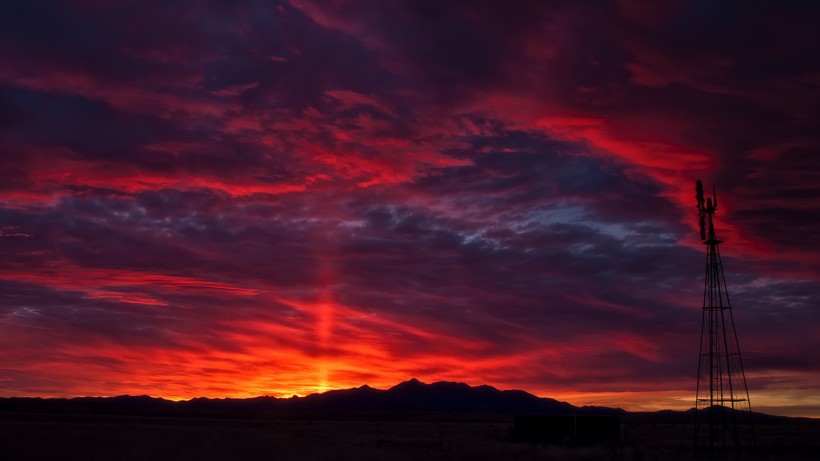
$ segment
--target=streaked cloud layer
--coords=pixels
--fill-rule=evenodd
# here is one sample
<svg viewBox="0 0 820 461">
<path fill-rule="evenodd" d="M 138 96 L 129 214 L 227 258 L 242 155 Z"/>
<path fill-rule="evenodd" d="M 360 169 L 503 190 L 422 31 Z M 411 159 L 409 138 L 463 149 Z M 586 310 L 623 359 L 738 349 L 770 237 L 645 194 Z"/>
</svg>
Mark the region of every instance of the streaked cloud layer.
<svg viewBox="0 0 820 461">
<path fill-rule="evenodd" d="M 45 396 L 143 394 L 167 397 L 285 395 L 361 385 L 384 387 L 409 378 L 485 383 L 585 403 L 651 408 L 693 406 L 704 253 L 695 231 L 694 179 L 717 185 L 720 198 L 719 233 L 753 400 L 764 411 L 819 416 L 820 323 L 817 312 L 820 266 L 819 61 L 816 57 L 818 8 L 811 3 L 701 2 L 483 2 L 381 1 L 103 2 L 4 2 L 0 7 L 0 277 L 0 394 Z"/>
</svg>

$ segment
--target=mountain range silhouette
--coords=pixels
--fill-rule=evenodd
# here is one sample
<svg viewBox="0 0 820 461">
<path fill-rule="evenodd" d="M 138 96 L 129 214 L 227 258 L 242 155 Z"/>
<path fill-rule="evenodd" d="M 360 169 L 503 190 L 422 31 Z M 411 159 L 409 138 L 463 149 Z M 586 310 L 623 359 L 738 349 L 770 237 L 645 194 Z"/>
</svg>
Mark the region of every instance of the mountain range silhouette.
<svg viewBox="0 0 820 461">
<path fill-rule="evenodd" d="M 471 386 L 460 382 L 436 382 L 428 385 L 414 378 L 385 390 L 375 389 L 366 385 L 356 388 L 329 391 L 301 397 L 279 398 L 266 396 L 243 399 L 198 397 L 185 401 L 174 401 L 142 395 L 136 396 L 57 398 L 21 397 L 0 398 L 0 412 L 11 412 L 114 414 L 202 416 L 263 416 L 268 412 L 347 413 L 402 413 L 425 412 L 579 415 L 611 415 L 626 416 L 631 420 L 651 420 L 657 422 L 691 422 L 694 410 L 680 411 L 665 410 L 653 412 L 628 412 L 620 408 L 592 406 L 577 406 L 550 398 L 540 397 L 521 390 L 500 390 L 488 385 Z M 794 418 L 754 413 L 756 422 L 777 423 Z"/>
</svg>

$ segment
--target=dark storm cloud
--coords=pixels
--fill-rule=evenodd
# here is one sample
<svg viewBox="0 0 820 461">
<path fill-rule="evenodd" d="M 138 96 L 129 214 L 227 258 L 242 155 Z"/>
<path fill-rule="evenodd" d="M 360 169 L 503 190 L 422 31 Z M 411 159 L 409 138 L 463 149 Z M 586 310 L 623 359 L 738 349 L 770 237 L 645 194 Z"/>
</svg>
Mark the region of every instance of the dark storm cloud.
<svg viewBox="0 0 820 461">
<path fill-rule="evenodd" d="M 421 88 L 451 97 L 470 91 L 462 100 L 480 97 L 475 93 L 516 94 L 516 87 L 565 111 L 616 120 L 623 137 L 663 136 L 675 143 L 711 150 L 720 169 L 715 177 L 726 191 L 731 191 L 736 209 L 758 214 L 749 205 L 763 201 L 773 188 L 770 178 L 793 178 L 797 152 L 814 152 L 820 144 L 812 128 L 816 115 L 818 61 L 805 58 L 820 38 L 814 25 L 820 12 L 814 5 L 796 3 L 775 8 L 765 3 L 682 3 L 659 9 L 639 2 L 623 1 L 612 5 L 600 2 L 581 5 L 562 2 L 517 2 L 503 7 L 492 2 L 432 4 L 425 2 L 360 4 L 340 1 L 342 7 L 322 8 L 303 1 L 296 3 L 321 23 L 354 34 L 366 45 L 375 43 L 390 50 L 383 58 L 417 70 Z M 750 227 L 751 234 L 766 239 L 765 230 L 783 221 L 792 222 L 785 205 L 782 217 L 773 208 L 764 213 L 767 224 Z M 796 194 L 814 197 L 809 178 L 791 186 Z M 673 168 L 678 161 L 659 151 L 656 160 Z M 798 168 L 810 174 L 816 165 L 810 160 L 801 162 Z M 816 232 L 816 226 L 802 222 L 800 236 Z M 788 245 L 794 248 L 801 238 Z"/>
<path fill-rule="evenodd" d="M 300 165 L 304 141 L 334 146 L 327 138 L 319 139 L 314 123 L 334 123 L 320 116 L 300 126 L 291 122 L 303 118 L 303 110 L 328 109 L 333 100 L 325 93 L 335 89 L 366 92 L 381 91 L 386 74 L 373 61 L 373 57 L 350 37 L 318 27 L 293 8 L 269 3 L 250 2 L 229 7 L 221 4 L 165 5 L 150 9 L 137 4 L 114 8 L 97 5 L 8 5 L 7 25 L 2 52 L 17 71 L 6 71 L 2 77 L 11 86 L 4 97 L 4 118 L 19 125 L 6 134 L 8 141 L 24 144 L 16 150 L 38 146 L 52 158 L 60 147 L 73 162 L 109 160 L 88 174 L 98 176 L 133 163 L 133 174 L 163 174 L 247 177 L 269 184 L 300 182 L 316 166 Z M 288 125 L 265 137 L 265 126 Z M 129 28 L 116 28 L 125 16 L 129 18 Z M 261 154 L 273 150 L 275 156 Z"/>
</svg>

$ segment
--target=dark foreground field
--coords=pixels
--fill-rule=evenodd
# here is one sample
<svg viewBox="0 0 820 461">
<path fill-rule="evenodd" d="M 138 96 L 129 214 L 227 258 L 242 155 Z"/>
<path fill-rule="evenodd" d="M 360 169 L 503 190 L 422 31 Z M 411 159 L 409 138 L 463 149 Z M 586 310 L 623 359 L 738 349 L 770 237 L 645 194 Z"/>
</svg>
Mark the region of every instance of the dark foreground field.
<svg viewBox="0 0 820 461">
<path fill-rule="evenodd" d="M 0 460 L 307 460 L 495 460 L 691 460 L 691 426 L 678 424 L 627 423 L 623 424 L 624 440 L 622 444 L 573 447 L 513 442 L 510 437 L 513 420 L 511 415 L 422 413 L 394 414 L 289 414 L 257 416 L 251 419 L 227 418 L 22 413 L 0 412 Z M 757 453 L 745 453 L 728 459 L 783 460 L 820 460 L 820 427 L 816 424 L 782 424 L 758 427 L 759 448 Z"/>
</svg>

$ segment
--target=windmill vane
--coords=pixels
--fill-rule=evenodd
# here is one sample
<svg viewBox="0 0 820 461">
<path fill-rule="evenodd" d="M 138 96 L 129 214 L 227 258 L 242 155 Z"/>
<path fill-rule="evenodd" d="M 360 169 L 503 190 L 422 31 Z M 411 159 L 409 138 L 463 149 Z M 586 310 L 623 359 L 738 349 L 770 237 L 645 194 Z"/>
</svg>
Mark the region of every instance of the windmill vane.
<svg viewBox="0 0 820 461">
<path fill-rule="evenodd" d="M 699 179 L 696 183 L 696 192 L 697 208 L 699 212 L 699 225 L 700 237 L 702 241 L 706 240 L 705 226 L 704 203 L 704 197 L 702 183 Z"/>
<path fill-rule="evenodd" d="M 713 193 L 712 197 L 704 198 L 704 194 L 702 182 L 698 180 L 695 188 L 697 204 L 697 208 L 699 212 L 699 226 L 700 236 L 702 241 L 707 241 L 707 221 L 709 227 L 708 232 L 709 240 L 714 240 L 714 229 L 711 217 L 717 209 L 717 202 L 716 191 L 713 185 Z M 707 219 L 707 215 L 711 216 Z"/>
</svg>

